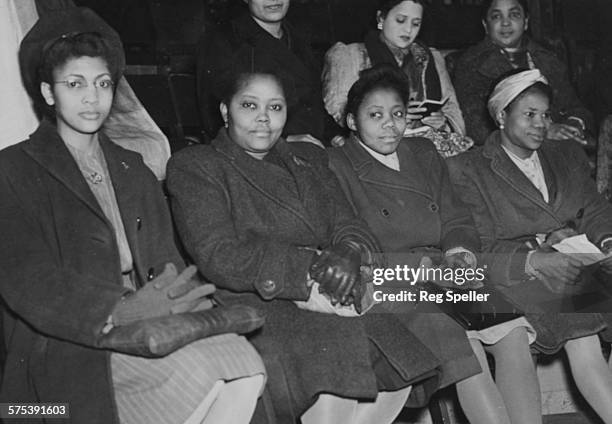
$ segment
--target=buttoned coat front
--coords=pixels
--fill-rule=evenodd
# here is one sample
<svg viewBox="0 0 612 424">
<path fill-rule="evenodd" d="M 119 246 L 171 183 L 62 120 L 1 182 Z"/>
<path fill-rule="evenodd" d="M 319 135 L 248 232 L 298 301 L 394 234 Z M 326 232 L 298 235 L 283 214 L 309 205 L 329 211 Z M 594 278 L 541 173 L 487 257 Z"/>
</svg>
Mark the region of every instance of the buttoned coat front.
<svg viewBox="0 0 612 424">
<path fill-rule="evenodd" d="M 374 159 L 358 142 L 356 138 L 350 138 L 343 147 L 330 150 L 331 165 L 355 212 L 364 218 L 378 238 L 386 254 L 397 253 L 397 260 L 412 266 L 418 266 L 419 252 L 443 251 L 460 246 L 475 252 L 479 252 L 480 244 L 470 215 L 453 192 L 446 165 L 429 140 L 420 138 L 404 138 L 397 149 L 400 166 L 399 172 L 386 167 Z"/>
<path fill-rule="evenodd" d="M 314 248 L 321 249 L 348 237 L 374 248 L 377 244 L 364 222 L 353 215 L 334 176 L 326 165 L 326 154 L 321 148 L 305 143 L 288 143 L 281 139 L 263 161 L 254 159 L 233 142 L 222 129 L 212 146 L 198 146 L 181 150 L 171 159 L 168 169 L 168 186 L 177 227 L 189 253 L 203 274 L 219 287 L 218 294 L 223 301 L 249 303 L 267 311 L 266 325 L 250 339 L 262 356 L 269 376 L 268 387 L 277 406 L 288 403 L 291 417 L 279 422 L 293 422 L 313 403 L 318 393 L 331 393 L 341 396 L 363 399 L 374 399 L 379 389 L 370 354 L 371 339 L 404 382 L 420 380 L 439 365 L 435 357 L 390 314 L 369 314 L 356 318 L 345 318 L 298 309 L 292 300 L 306 300 L 309 294 L 306 282 Z"/>
<path fill-rule="evenodd" d="M 589 177 L 589 170 L 585 154 L 574 141 L 544 141 L 538 152 L 549 194 L 548 204 L 539 191 L 511 160 L 501 147 L 500 132 L 493 132 L 483 147 L 449 159 L 449 169 L 458 194 L 470 208 L 483 245 L 483 251 L 488 253 L 487 263 L 491 278 L 506 295 L 525 311 L 531 313 L 526 315 L 538 333 L 537 346 L 544 351 L 555 351 L 567 339 L 595 333 L 605 327 L 601 316 L 588 314 L 542 314 L 550 311 L 542 306 L 542 302 L 550 302 L 561 297 L 546 289 L 540 281 L 531 279 L 525 272 L 525 263 L 528 252 L 536 246 L 535 234 L 551 232 L 572 222 L 578 233 L 584 233 L 596 245 L 612 234 L 612 207 L 597 193 L 594 183 Z"/>
<path fill-rule="evenodd" d="M 108 351 L 97 349 L 103 327 L 115 305 L 126 292 L 122 284 L 121 267 L 114 230 L 101 209 L 77 165 L 52 124 L 44 121 L 28 140 L 0 151 L 0 268 L 3 274 L 0 280 L 0 293 L 5 303 L 4 334 L 8 350 L 0 396 L 2 402 L 49 402 L 70 403 L 70 423 L 118 423 L 111 380 Z M 100 134 L 100 144 L 107 162 L 134 262 L 137 279 L 141 283 L 161 272 L 166 262 L 174 262 L 180 270 L 185 265 L 175 248 L 170 217 L 159 184 L 138 154 L 122 149 Z"/>
<path fill-rule="evenodd" d="M 404 138 L 396 151 L 399 159 L 400 171 L 390 169 L 373 158 L 353 135 L 341 148 L 330 149 L 330 166 L 335 173 L 354 211 L 365 220 L 379 240 L 391 268 L 395 266 L 417 268 L 422 257 L 426 255 L 438 260 L 446 250 L 460 246 L 477 254 L 480 243 L 469 212 L 459 201 L 453 192 L 445 163 L 429 140 L 418 138 Z M 440 386 L 444 387 L 480 372 L 480 367 L 474 355 L 463 328 L 439 310 L 435 313 L 424 313 L 413 303 L 387 303 L 383 305 L 390 311 L 442 361 Z M 411 288 L 407 282 L 386 282 L 380 288 L 388 291 L 392 285 L 404 290 Z"/>
</svg>

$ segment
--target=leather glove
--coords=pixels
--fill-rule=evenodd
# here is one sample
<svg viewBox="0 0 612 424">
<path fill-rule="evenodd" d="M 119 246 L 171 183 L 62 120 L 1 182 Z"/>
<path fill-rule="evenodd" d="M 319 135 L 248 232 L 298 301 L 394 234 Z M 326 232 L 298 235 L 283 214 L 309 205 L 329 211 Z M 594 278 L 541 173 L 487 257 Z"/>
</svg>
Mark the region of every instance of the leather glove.
<svg viewBox="0 0 612 424">
<path fill-rule="evenodd" d="M 310 270 L 310 274 L 313 279 L 319 283 L 321 292 L 328 294 L 330 296 L 332 305 L 339 303 L 344 304 L 349 304 L 351 294 L 355 286 L 359 286 L 360 282 L 361 251 L 358 245 L 348 242 L 341 242 L 322 251 L 321 255 L 314 258 Z M 353 297 L 357 294 L 360 299 L 359 293 L 354 293 Z"/>
<path fill-rule="evenodd" d="M 215 288 L 210 285 L 200 285 L 195 287 L 192 279 L 197 271 L 194 265 L 187 268 L 178 276 L 176 268 L 173 264 L 167 263 L 162 273 L 143 287 L 120 301 L 115 307 L 112 313 L 112 325 L 121 326 L 145 319 L 190 311 L 196 307 L 202 302 L 202 298 L 213 292 Z"/>
</svg>

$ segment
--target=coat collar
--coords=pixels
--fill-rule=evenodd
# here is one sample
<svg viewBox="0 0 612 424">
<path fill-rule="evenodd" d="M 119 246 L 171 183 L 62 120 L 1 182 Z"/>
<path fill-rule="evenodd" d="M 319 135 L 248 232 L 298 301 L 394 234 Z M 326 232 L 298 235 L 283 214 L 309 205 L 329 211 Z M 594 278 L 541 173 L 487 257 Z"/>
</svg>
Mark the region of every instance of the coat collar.
<svg viewBox="0 0 612 424">
<path fill-rule="evenodd" d="M 320 231 L 326 227 L 326 217 L 321 216 L 316 205 L 326 204 L 327 200 L 322 199 L 324 192 L 318 185 L 318 180 L 314 176 L 313 164 L 307 159 L 302 158 L 294 153 L 292 147 L 282 138 L 276 143 L 270 154 L 276 154 L 282 163 L 281 167 L 266 160 L 259 160 L 251 157 L 228 136 L 227 129 L 222 128 L 213 142 L 213 148 L 226 158 L 232 164 L 234 168 L 249 184 L 272 200 L 278 205 L 298 217 L 317 237 L 326 239 L 326 235 Z"/>
<path fill-rule="evenodd" d="M 309 81 L 313 80 L 312 68 L 313 64 L 304 62 L 307 55 L 305 50 L 307 45 L 302 39 L 296 36 L 296 32 L 287 22 L 283 22 L 284 37 L 288 37 L 288 44 L 282 40 L 278 40 L 258 25 L 250 15 L 245 13 L 233 20 L 232 23 L 233 30 L 239 39 L 246 41 L 251 46 L 250 53 L 251 72 L 262 71 L 268 71 L 276 69 L 284 69 L 293 76 L 293 78 Z M 270 63 L 266 63 L 266 69 L 256 69 L 255 50 L 256 48 L 269 54 L 268 58 L 278 64 Z"/>
<path fill-rule="evenodd" d="M 481 57 L 480 64 L 478 71 L 482 74 L 491 78 L 495 79 L 509 71 L 512 70 L 512 66 L 503 55 L 500 47 L 494 44 L 490 39 L 487 38 L 482 41 L 479 47 L 480 52 L 476 54 Z M 526 37 L 525 45 L 525 49 L 530 52 L 532 56 L 535 56 L 534 60 L 542 54 L 549 55 L 550 53 L 544 48 L 530 39 Z M 535 64 L 539 67 L 545 65 L 540 61 Z M 547 70 L 541 69 L 544 74 L 547 74 Z"/>
<path fill-rule="evenodd" d="M 551 216 L 556 217 L 554 211 L 562 202 L 562 191 L 558 190 L 558 183 L 568 178 L 568 170 L 561 165 L 566 162 L 555 141 L 545 140 L 538 152 L 542 166 L 549 194 L 549 203 L 545 202 L 541 194 L 531 182 L 510 159 L 501 146 L 501 137 L 499 129 L 490 135 L 483 148 L 483 156 L 489 160 L 492 172 L 503 179 L 514 189 L 547 212 Z"/>
<path fill-rule="evenodd" d="M 398 147 L 397 152 L 400 165 L 400 172 L 390 169 L 373 158 L 360 144 L 355 136 L 351 135 L 346 144 L 342 147 L 353 168 L 357 174 L 358 178 L 365 182 L 397 189 L 412 191 L 432 199 L 432 193 L 423 191 L 423 187 L 429 187 L 426 170 L 430 168 L 430 164 L 433 159 L 434 150 L 428 151 L 416 147 L 416 143 L 412 143 L 410 138 L 404 138 Z"/>
<path fill-rule="evenodd" d="M 57 132 L 55 125 L 44 119 L 36 131 L 31 135 L 29 141 L 23 145 L 24 152 L 31 157 L 43 168 L 59 181 L 88 207 L 96 215 L 110 226 L 109 222 L 100 207 L 98 202 L 68 149 Z M 122 149 L 100 132 L 99 137 L 100 145 L 106 160 L 120 211 L 124 222 L 128 222 L 130 212 L 136 210 L 133 206 L 138 188 L 133 183 L 132 157 L 128 157 Z M 126 225 L 126 233 L 131 226 Z"/>
</svg>

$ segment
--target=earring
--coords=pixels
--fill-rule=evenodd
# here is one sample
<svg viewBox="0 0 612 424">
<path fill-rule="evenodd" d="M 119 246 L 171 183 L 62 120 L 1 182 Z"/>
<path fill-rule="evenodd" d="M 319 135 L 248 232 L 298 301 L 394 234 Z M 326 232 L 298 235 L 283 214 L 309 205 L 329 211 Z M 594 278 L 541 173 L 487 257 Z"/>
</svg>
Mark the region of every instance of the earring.
<svg viewBox="0 0 612 424">
<path fill-rule="evenodd" d="M 502 130 L 505 128 L 504 124 L 502 123 L 499 124 L 499 129 Z"/>
<path fill-rule="evenodd" d="M 377 29 L 380 30 L 384 29 L 383 28 L 383 26 L 382 22 L 379 22 L 377 25 Z"/>
<path fill-rule="evenodd" d="M 224 127 L 227 128 L 229 127 L 228 121 L 224 121 Z"/>
</svg>

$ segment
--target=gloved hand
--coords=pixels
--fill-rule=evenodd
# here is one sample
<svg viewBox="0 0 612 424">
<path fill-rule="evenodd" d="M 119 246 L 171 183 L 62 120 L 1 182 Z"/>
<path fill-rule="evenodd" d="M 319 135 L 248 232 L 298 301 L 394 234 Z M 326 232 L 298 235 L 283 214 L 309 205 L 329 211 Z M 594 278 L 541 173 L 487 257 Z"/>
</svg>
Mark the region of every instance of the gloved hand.
<svg viewBox="0 0 612 424">
<path fill-rule="evenodd" d="M 112 325 L 117 326 L 126 325 L 140 320 L 168 315 L 174 313 L 186 312 L 192 310 L 202 302 L 203 298 L 214 291 L 214 285 L 200 285 L 196 287 L 192 281 L 197 269 L 193 266 L 188 267 L 178 276 L 176 268 L 173 264 L 167 263 L 162 273 L 143 287 L 120 301 L 115 307 L 112 313 Z"/>
<path fill-rule="evenodd" d="M 342 242 L 325 249 L 319 256 L 314 258 L 310 270 L 310 276 L 320 284 L 320 291 L 329 295 L 332 305 L 339 303 L 346 305 L 350 303 L 351 294 L 355 286 L 360 286 L 360 276 L 361 252 L 359 248 L 356 244 L 347 242 Z M 360 297 L 357 292 L 352 296 Z"/>
</svg>

